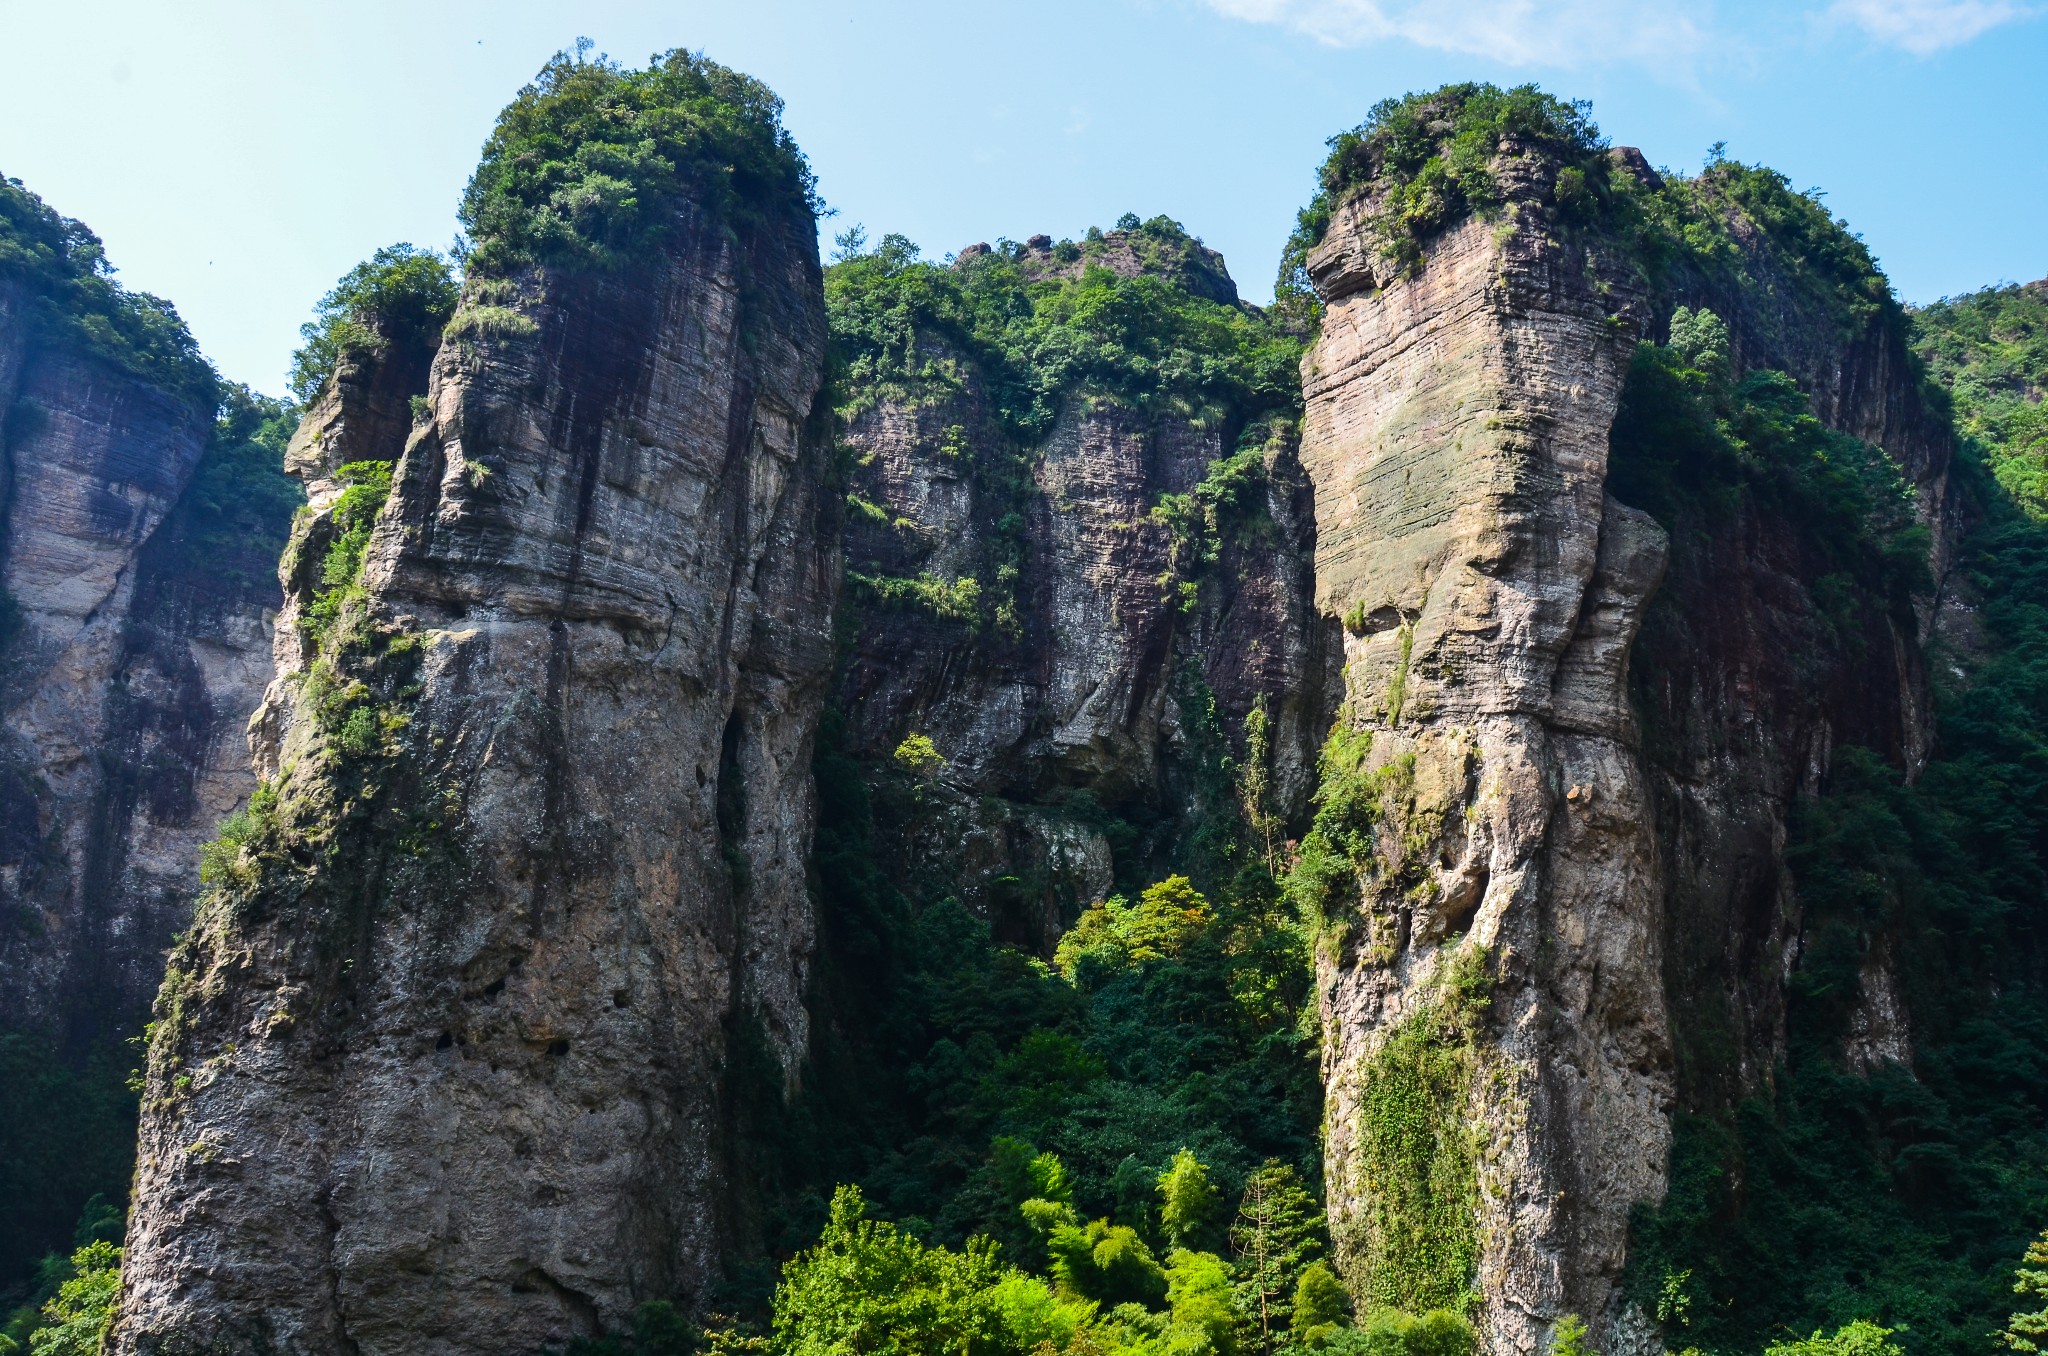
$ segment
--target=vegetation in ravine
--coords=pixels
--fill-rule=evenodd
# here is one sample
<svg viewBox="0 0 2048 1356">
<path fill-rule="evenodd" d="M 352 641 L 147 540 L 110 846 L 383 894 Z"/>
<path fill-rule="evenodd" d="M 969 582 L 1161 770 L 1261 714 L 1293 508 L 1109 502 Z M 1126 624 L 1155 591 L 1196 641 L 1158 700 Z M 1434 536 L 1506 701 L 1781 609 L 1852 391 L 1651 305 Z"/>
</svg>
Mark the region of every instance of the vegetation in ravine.
<svg viewBox="0 0 2048 1356">
<path fill-rule="evenodd" d="M 1977 611 L 1976 641 L 1936 657 L 1936 751 L 1915 781 L 1864 748 L 1838 749 L 1826 794 L 1800 804 L 1787 854 L 1801 903 L 1803 937 L 1791 986 L 1785 1059 L 1771 1083 L 1732 1109 L 1703 1108 L 1679 1117 L 1668 1202 L 1638 1220 L 1632 1286 L 1664 1322 L 1667 1343 L 1713 1351 L 1751 1350 L 1773 1334 L 1869 1318 L 1896 1325 L 1908 1352 L 1978 1352 L 2005 1311 L 2005 1275 L 2048 1209 L 2048 1001 L 2035 918 L 2048 883 L 2048 533 L 1992 474 L 2003 450 L 1966 442 L 1958 475 L 1985 522 L 1966 542 L 1951 588 L 1967 591 Z M 1674 531 L 1674 550 L 1762 511 L 1793 521 L 1826 564 L 1809 585 L 1825 645 L 1853 660 L 1859 635 L 1930 596 L 1924 532 L 1913 523 L 1907 489 L 1881 454 L 1817 426 L 1791 379 L 1770 372 L 1732 373 L 1718 317 L 1680 311 L 1667 345 L 1640 348 L 1614 436 L 1614 493 L 1655 513 Z M 1862 1072 L 1847 1065 L 1844 1044 L 1873 949 L 1884 949 L 1912 1018 L 1911 1063 Z"/>
</svg>

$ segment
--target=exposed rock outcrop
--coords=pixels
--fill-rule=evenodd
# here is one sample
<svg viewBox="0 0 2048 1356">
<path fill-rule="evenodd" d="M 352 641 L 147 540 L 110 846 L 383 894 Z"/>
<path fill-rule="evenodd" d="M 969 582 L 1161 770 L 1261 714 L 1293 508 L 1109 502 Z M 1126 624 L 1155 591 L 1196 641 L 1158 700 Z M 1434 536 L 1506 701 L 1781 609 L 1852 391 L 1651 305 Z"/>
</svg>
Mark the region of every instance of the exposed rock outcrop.
<svg viewBox="0 0 2048 1356">
<path fill-rule="evenodd" d="M 810 745 L 825 693 L 838 565 L 826 446 L 812 422 L 825 328 L 810 212 L 774 205 L 737 227 L 701 204 L 682 208 L 652 262 L 612 272 L 541 267 L 510 278 L 476 275 L 434 364 L 428 414 L 399 443 L 376 373 L 314 410 L 293 455 L 321 508 L 297 533 L 283 570 L 294 593 L 277 684 L 258 726 L 258 762 L 271 779 L 229 885 L 209 895 L 159 999 L 118 1349 L 523 1352 L 624 1325 L 641 1301 L 699 1297 L 716 1272 L 724 1220 L 722 1081 L 730 1032 L 756 1022 L 791 1071 L 807 1038 L 802 998 L 812 928 L 802 872 L 811 820 Z M 392 489 L 369 538 L 356 596 L 329 597 L 342 464 L 397 458 Z"/>
<path fill-rule="evenodd" d="M 1308 266 L 1330 299 L 1320 340 L 1304 365 L 1307 407 L 1302 459 L 1317 488 L 1317 596 L 1325 612 L 1348 617 L 1346 727 L 1371 735 L 1370 767 L 1397 773 L 1378 826 L 1388 868 L 1367 881 L 1349 937 L 1322 955 L 1327 1152 L 1333 1239 L 1356 1292 L 1411 1307 L 1431 1295 L 1386 1291 L 1398 1248 L 1384 1173 L 1375 1054 L 1443 1001 L 1459 952 L 1484 954 L 1494 973 L 1491 1011 L 1439 1135 L 1471 1134 L 1469 1177 L 1484 1327 L 1493 1350 L 1536 1350 L 1545 1322 L 1571 1309 L 1599 1310 L 1624 1260 L 1629 1205 L 1658 1189 L 1671 1095 L 1668 1027 L 1661 988 L 1659 871 L 1626 696 L 1627 652 L 1665 563 L 1664 532 L 1604 493 L 1606 442 L 1642 313 L 1618 261 L 1563 245 L 1540 229 L 1504 233 L 1475 218 L 1441 237 L 1416 275 L 1375 278 L 1354 201 Z"/>
<path fill-rule="evenodd" d="M 993 388 L 1003 378 L 937 332 L 919 336 L 921 361 L 951 375 L 952 390 L 901 392 L 880 384 L 843 435 L 854 457 L 848 530 L 849 620 L 857 629 L 839 689 L 850 751 L 881 764 L 908 734 L 926 735 L 945 762 L 912 814 L 890 818 L 883 840 L 894 874 L 918 896 L 956 895 L 993 921 L 1006 940 L 1046 949 L 1080 907 L 1111 892 L 1119 872 L 1185 870 L 1193 827 L 1204 813 L 1236 814 L 1228 789 L 1200 785 L 1205 763 L 1243 751 L 1241 729 L 1256 702 L 1268 709 L 1273 810 L 1299 815 L 1314 789 L 1315 759 L 1334 695 L 1335 629 L 1314 610 L 1315 520 L 1290 418 L 1248 426 L 1247 412 L 1151 408 L 1075 385 L 1041 440 L 1022 439 L 998 417 Z M 1219 306 L 1239 304 L 1221 258 L 1173 229 L 1111 231 L 1080 245 L 1033 237 L 1011 259 L 1027 281 L 1078 279 L 1089 266 L 1151 279 Z M 1214 523 L 1175 522 L 1171 503 L 1192 495 L 1249 433 L 1264 439 Z M 889 593 L 909 580 L 978 591 L 953 609 Z M 1118 863 L 1104 830 L 1104 811 L 1138 828 Z M 986 247 L 971 247 L 955 268 L 972 269 Z"/>
<path fill-rule="evenodd" d="M 271 485 L 239 485 L 234 460 L 262 414 L 250 406 L 217 428 L 211 376 L 195 356 L 176 366 L 185 380 L 169 383 L 118 362 L 63 324 L 63 303 L 21 280 L 0 282 L 0 460 L 6 474 L 3 579 L 7 598 L 0 769 L 0 1025 L 44 1031 L 70 1048 L 136 1032 L 161 973 L 161 954 L 189 916 L 200 844 L 254 786 L 241 731 L 267 680 L 276 590 L 270 567 L 290 513 Z"/>
<path fill-rule="evenodd" d="M 1551 168 L 1507 145 L 1493 165 L 1507 210 L 1436 235 L 1413 271 L 1387 265 L 1369 228 L 1370 194 L 1343 203 L 1307 266 L 1329 309 L 1308 360 L 1302 461 L 1316 488 L 1318 603 L 1346 620 L 1346 730 L 1377 846 L 1321 955 L 1329 1206 L 1340 1263 L 1362 1301 L 1414 1307 L 1451 1299 L 1470 1276 L 1491 1350 L 1538 1351 L 1563 1314 L 1586 1314 L 1603 1350 L 1635 1351 L 1659 1340 L 1621 1292 L 1633 1208 L 1662 1200 L 1674 1110 L 1728 1105 L 1766 1078 L 1777 1050 L 1799 909 L 1783 856 L 1793 798 L 1822 786 L 1835 738 L 1871 745 L 1912 770 L 1928 742 L 1922 637 L 1931 620 L 1871 606 L 1846 642 L 1820 600 L 1828 559 L 1792 506 L 1745 500 L 1739 522 L 1685 526 L 1681 542 L 1611 489 L 1608 444 L 1638 335 L 1660 331 L 1672 305 L 1708 306 L 1728 319 L 1736 367 L 1789 370 L 1822 423 L 1883 448 L 1913 488 L 1933 568 L 1944 569 L 1954 536 L 1945 427 L 1923 407 L 1893 310 L 1835 306 L 1794 284 L 1763 234 L 1731 214 L 1747 283 L 1684 265 L 1656 273 L 1596 231 L 1552 229 Z M 1868 1050 L 1904 1049 L 1897 1004 L 1875 959 Z M 1443 1244 L 1418 1261 L 1407 1235 L 1421 1199 Z M 1427 1126 L 1420 1163 L 1411 1136 L 1418 1111 Z"/>
</svg>

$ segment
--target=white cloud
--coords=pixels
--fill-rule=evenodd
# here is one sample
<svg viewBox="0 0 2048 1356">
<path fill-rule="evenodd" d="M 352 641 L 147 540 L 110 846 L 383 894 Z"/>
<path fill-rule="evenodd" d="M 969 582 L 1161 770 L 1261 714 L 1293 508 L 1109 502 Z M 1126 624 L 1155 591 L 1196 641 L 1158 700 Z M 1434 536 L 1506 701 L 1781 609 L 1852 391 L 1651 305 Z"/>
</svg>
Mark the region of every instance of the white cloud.
<svg viewBox="0 0 2048 1356">
<path fill-rule="evenodd" d="M 1836 0 L 1829 11 L 1830 18 L 1854 23 L 1874 38 L 1922 57 L 1968 41 L 1996 26 L 2030 14 L 2028 6 L 2004 0 Z"/>
<path fill-rule="evenodd" d="M 1203 0 L 1213 11 L 1245 21 L 1281 25 L 1333 46 L 1361 46 L 1397 38 L 1425 47 L 1517 65 L 1580 67 L 1625 60 L 1686 69 L 1707 55 L 1736 56 L 1749 45 L 1739 30 L 1716 25 L 1711 4 L 1677 4 L 1670 0 Z M 1876 40 L 1922 56 L 1972 40 L 1995 26 L 2041 12 L 2036 0 L 1813 0 L 1805 13 L 1828 25 L 1852 24 Z M 1787 0 L 1765 0 L 1764 14 Z"/>
<path fill-rule="evenodd" d="M 1355 46 L 1400 38 L 1425 47 L 1519 64 L 1577 67 L 1615 60 L 1687 61 L 1699 55 L 1709 40 L 1708 28 L 1667 0 L 1205 0 L 1213 10 L 1241 20 L 1284 25 L 1332 46 Z M 1882 6 L 1885 0 L 1841 0 Z M 1990 0 L 1951 0 L 1955 3 L 1994 3 Z"/>
</svg>

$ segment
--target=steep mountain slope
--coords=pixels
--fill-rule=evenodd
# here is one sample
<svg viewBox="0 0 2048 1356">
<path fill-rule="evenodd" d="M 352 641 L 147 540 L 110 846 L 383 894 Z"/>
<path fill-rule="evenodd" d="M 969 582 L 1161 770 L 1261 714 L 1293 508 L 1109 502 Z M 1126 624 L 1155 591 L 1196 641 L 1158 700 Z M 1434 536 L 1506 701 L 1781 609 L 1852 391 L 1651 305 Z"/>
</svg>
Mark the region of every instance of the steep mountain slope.
<svg viewBox="0 0 2048 1356">
<path fill-rule="evenodd" d="M 212 851 L 218 867 L 157 999 L 119 1350 L 534 1350 L 628 1322 L 638 1302 L 702 1291 L 725 1230 L 723 1074 L 727 1026 L 759 1023 L 788 1064 L 806 1039 L 802 996 L 811 935 L 802 864 L 812 810 L 810 743 L 824 692 L 837 561 L 824 446 L 811 424 L 825 337 L 807 174 L 765 89 L 724 69 L 679 52 L 640 72 L 562 57 L 503 114 L 464 206 L 473 241 L 462 301 L 438 350 L 422 414 L 405 428 L 338 382 L 292 452 L 314 500 L 282 566 L 293 593 L 279 676 L 258 726 L 263 787 Z"/>
<path fill-rule="evenodd" d="M 167 945 L 189 915 L 199 845 L 254 787 L 242 731 L 268 680 L 271 625 L 277 603 L 273 566 L 298 495 L 276 467 L 289 417 L 277 404 L 219 384 L 169 305 L 112 283 L 97 239 L 12 181 L 0 182 L 0 473 L 4 473 L 4 633 L 0 633 L 0 698 L 7 708 L 0 740 L 0 1028 L 10 1085 L 22 1092 L 0 1119 L 0 1287 L 44 1247 L 64 1240 L 89 1195 L 122 1196 L 129 1173 L 122 1039 L 139 1032 Z"/>
</svg>

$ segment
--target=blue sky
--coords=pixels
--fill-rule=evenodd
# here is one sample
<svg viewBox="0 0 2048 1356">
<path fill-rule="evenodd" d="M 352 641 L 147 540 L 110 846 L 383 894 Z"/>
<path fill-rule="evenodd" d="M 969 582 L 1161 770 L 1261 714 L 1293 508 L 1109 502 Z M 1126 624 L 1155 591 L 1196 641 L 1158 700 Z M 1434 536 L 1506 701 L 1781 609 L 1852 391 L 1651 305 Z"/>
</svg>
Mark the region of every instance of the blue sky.
<svg viewBox="0 0 2048 1356">
<path fill-rule="evenodd" d="M 582 3 L 459 0 L 221 3 L 204 0 L 0 0 L 0 168 L 101 233 L 125 283 L 170 297 L 226 375 L 277 393 L 300 325 L 317 296 L 354 262 L 395 239 L 443 246 L 454 236 L 454 205 L 497 110 L 552 52 L 582 35 L 626 62 L 687 45 L 774 86 L 838 216 L 824 227 L 904 232 L 935 256 L 997 236 L 1073 235 L 1129 211 L 1171 214 L 1223 252 L 1248 297 L 1267 297 L 1275 259 L 1330 134 L 1358 122 L 1376 99 L 1457 79 L 1534 80 L 1558 95 L 1590 99 L 1605 134 L 1670 167 L 1695 168 L 1712 142 L 1829 193 L 1828 203 L 1865 236 L 1909 302 L 2048 272 L 2048 0 L 1788 0 L 1680 5 L 1642 0 L 1011 0 L 1003 4 L 761 0 Z"/>
</svg>

